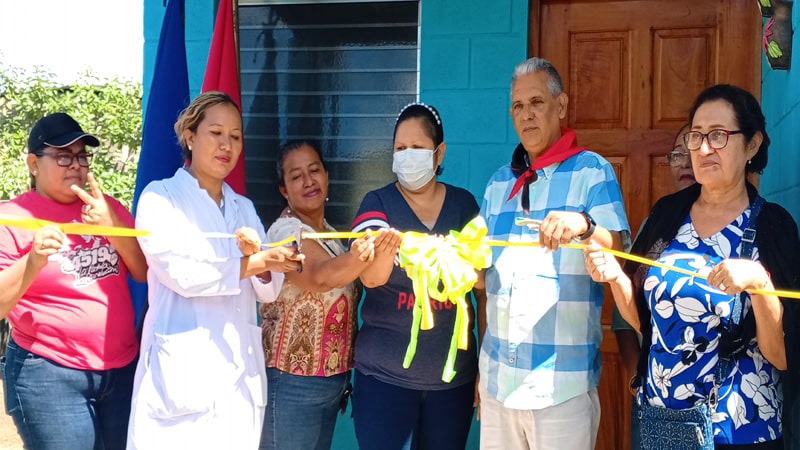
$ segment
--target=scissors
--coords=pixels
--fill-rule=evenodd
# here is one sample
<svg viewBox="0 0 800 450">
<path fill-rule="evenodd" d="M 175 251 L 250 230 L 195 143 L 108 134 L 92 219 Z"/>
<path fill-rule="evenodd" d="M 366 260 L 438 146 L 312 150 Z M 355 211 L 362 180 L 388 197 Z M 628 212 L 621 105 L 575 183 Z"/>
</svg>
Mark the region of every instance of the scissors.
<svg viewBox="0 0 800 450">
<path fill-rule="evenodd" d="M 300 255 L 302 250 L 302 229 L 298 229 L 294 234 L 294 240 L 292 244 L 294 250 L 294 255 Z M 303 269 L 303 265 L 302 261 L 298 261 L 298 266 L 296 270 L 299 273 L 301 273 Z"/>
</svg>

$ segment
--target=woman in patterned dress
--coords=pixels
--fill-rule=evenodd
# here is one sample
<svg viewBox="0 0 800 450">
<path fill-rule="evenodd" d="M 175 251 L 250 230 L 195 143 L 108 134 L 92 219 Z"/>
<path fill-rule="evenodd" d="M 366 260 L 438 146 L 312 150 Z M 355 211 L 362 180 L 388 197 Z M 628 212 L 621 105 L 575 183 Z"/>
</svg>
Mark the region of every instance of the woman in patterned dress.
<svg viewBox="0 0 800 450">
<path fill-rule="evenodd" d="M 778 204 L 763 202 L 754 225 L 756 232 L 751 257 L 743 249 L 743 234 L 753 211 L 758 209 L 756 188 L 747 181 L 746 174 L 759 173 L 766 167 L 769 141 L 761 108 L 751 93 L 731 85 L 716 85 L 703 90 L 690 110 L 691 130 L 684 137 L 691 156 L 697 184 L 658 200 L 633 248 L 633 254 L 646 254 L 648 258 L 707 276 L 707 280 L 638 263 L 627 263 L 623 270 L 614 258 L 592 243 L 585 250 L 587 268 L 595 280 L 609 283 L 616 303 L 625 319 L 642 332 L 645 355 L 640 361 L 639 373 L 645 377 L 639 393 L 649 405 L 683 410 L 707 402 L 714 387 L 716 367 L 721 367 L 718 402 L 712 416 L 715 448 L 783 449 L 781 420 L 782 396 L 779 373 L 788 366 L 782 325 L 783 305 L 776 295 L 747 292 L 755 290 L 774 291 L 776 285 L 786 289 L 795 285 L 800 249 L 797 227 L 790 215 Z"/>
<path fill-rule="evenodd" d="M 400 239 L 398 232 L 391 230 L 382 230 L 353 241 L 349 252 L 338 239 L 302 239 L 302 251 L 305 256 L 303 271 L 286 273 L 285 281 L 277 299 L 260 307 L 268 382 L 268 398 L 260 449 L 303 450 L 330 448 L 338 410 L 346 399 L 353 360 L 352 352 L 356 328 L 356 308 L 361 292 L 360 286 L 355 280 L 373 259 L 376 252 L 396 252 Z M 335 231 L 324 218 L 328 189 L 328 173 L 318 146 L 311 141 L 294 141 L 283 145 L 278 154 L 278 176 L 280 193 L 286 198 L 288 205 L 266 233 L 272 243 L 300 233 Z"/>
</svg>

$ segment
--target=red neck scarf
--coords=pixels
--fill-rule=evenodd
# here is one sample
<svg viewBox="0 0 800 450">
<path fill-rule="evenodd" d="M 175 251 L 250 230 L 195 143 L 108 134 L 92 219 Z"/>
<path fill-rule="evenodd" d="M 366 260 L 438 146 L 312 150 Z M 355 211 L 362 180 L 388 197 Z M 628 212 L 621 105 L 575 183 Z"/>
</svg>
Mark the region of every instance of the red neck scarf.
<svg viewBox="0 0 800 450">
<path fill-rule="evenodd" d="M 577 145 L 577 139 L 575 131 L 569 128 L 561 127 L 562 136 L 548 149 L 541 154 L 531 163 L 529 163 L 529 157 L 524 147 L 520 143 L 516 148 L 512 157 L 511 166 L 512 170 L 518 177 L 507 200 L 513 198 L 522 189 L 522 205 L 526 214 L 529 213 L 530 206 L 529 195 L 529 185 L 538 179 L 536 171 L 549 165 L 556 162 L 562 162 L 572 156 L 586 149 Z"/>
</svg>

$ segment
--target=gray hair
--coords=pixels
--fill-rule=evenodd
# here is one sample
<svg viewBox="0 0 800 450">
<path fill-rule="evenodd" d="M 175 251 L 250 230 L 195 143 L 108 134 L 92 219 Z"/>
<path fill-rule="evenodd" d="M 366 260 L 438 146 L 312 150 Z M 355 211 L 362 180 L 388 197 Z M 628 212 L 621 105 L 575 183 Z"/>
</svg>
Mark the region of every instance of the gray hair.
<svg viewBox="0 0 800 450">
<path fill-rule="evenodd" d="M 511 81 L 512 90 L 516 80 L 521 77 L 528 74 L 543 71 L 547 76 L 547 85 L 550 92 L 554 97 L 559 95 L 563 90 L 563 86 L 561 77 L 556 69 L 550 61 L 546 59 L 537 57 L 533 57 L 522 62 L 515 67 Z"/>
</svg>

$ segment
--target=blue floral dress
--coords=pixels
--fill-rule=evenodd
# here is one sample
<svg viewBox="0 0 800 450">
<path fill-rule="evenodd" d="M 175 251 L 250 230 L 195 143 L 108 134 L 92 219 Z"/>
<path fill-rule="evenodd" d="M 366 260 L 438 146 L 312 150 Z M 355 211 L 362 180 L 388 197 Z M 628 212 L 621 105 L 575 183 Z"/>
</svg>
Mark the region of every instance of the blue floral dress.
<svg viewBox="0 0 800 450">
<path fill-rule="evenodd" d="M 714 376 L 718 359 L 718 344 L 722 327 L 732 327 L 732 313 L 734 297 L 708 286 L 705 280 L 651 266 L 645 278 L 644 291 L 651 312 L 652 340 L 648 360 L 648 370 L 644 391 L 650 405 L 683 410 L 704 402 L 714 386 Z M 782 401 L 782 392 L 778 385 L 779 373 L 763 356 L 754 337 L 743 353 L 731 362 L 719 391 L 719 403 L 712 418 L 716 444 L 742 444 L 773 440 L 781 436 L 780 414 Z M 700 240 L 688 215 L 676 236 L 663 251 L 657 261 L 706 275 L 715 264 L 727 258 L 739 257 L 741 236 L 750 212 L 749 208 L 722 230 L 706 239 Z M 750 297 L 746 293 L 741 295 L 743 315 L 751 313 Z M 754 249 L 752 259 L 758 260 L 758 250 Z"/>
</svg>

